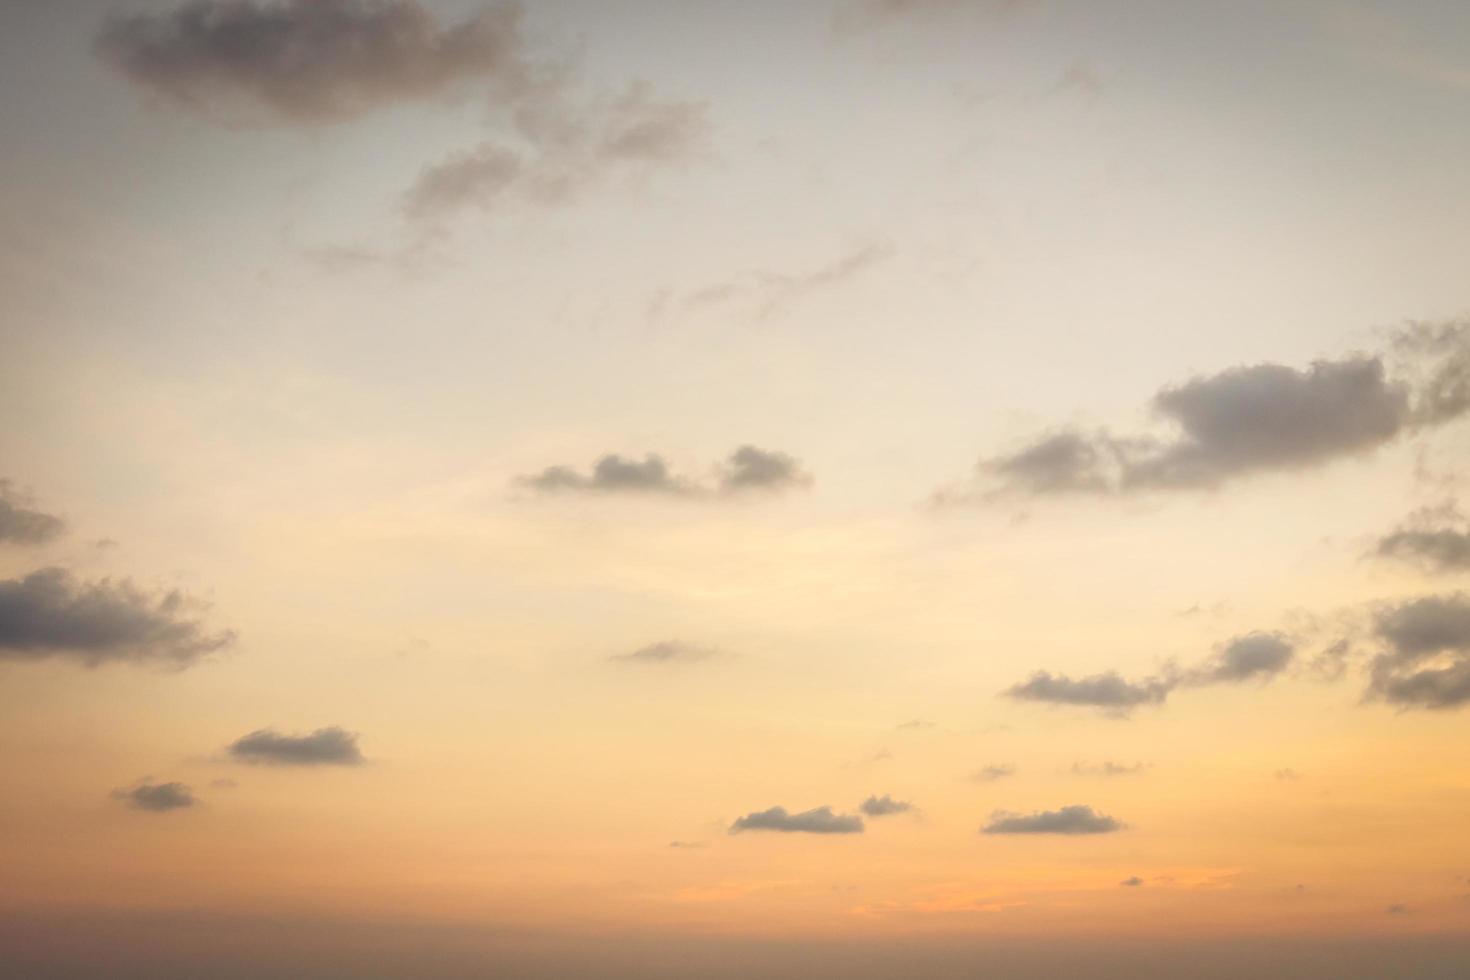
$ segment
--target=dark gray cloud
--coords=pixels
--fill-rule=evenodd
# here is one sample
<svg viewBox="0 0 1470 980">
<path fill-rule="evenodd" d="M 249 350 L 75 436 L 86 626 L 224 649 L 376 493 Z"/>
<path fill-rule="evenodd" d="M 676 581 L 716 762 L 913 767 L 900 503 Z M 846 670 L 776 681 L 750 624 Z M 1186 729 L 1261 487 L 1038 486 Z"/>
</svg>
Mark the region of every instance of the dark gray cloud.
<svg viewBox="0 0 1470 980">
<path fill-rule="evenodd" d="M 604 494 L 655 495 L 683 497 L 702 497 L 737 494 L 752 491 L 776 491 L 809 485 L 811 481 L 798 460 L 787 454 L 746 444 L 736 449 L 720 467 L 716 481 L 713 485 L 673 473 L 664 459 L 656 454 L 647 454 L 641 461 L 611 453 L 598 459 L 588 473 L 563 465 L 549 467 L 538 473 L 516 478 L 515 484 L 545 494 L 572 492 Z"/>
<path fill-rule="evenodd" d="M 1186 675 L 1186 682 L 1198 686 L 1222 683 L 1238 683 L 1249 680 L 1268 680 L 1286 669 L 1291 663 L 1296 648 L 1280 633 L 1253 632 L 1231 639 L 1212 659 Z"/>
<path fill-rule="evenodd" d="M 794 814 L 788 812 L 784 807 L 776 806 L 764 811 L 754 812 L 739 818 L 729 827 L 729 833 L 734 834 L 750 831 L 769 831 L 791 833 L 836 834 L 862 833 L 865 829 L 862 818 L 855 815 L 835 814 L 828 805 Z"/>
<path fill-rule="evenodd" d="M 639 648 L 628 653 L 612 656 L 613 661 L 640 664 L 668 664 L 697 662 L 709 659 L 718 655 L 718 651 L 677 641 L 662 641 Z"/>
<path fill-rule="evenodd" d="M 1035 673 L 1026 681 L 1010 688 L 1003 694 L 1011 699 L 1059 704 L 1098 707 L 1117 713 L 1126 713 L 1141 705 L 1163 703 L 1177 682 L 1169 678 L 1152 678 L 1135 682 L 1128 681 L 1114 670 L 1078 679 L 1043 671 Z"/>
<path fill-rule="evenodd" d="M 146 779 L 133 787 L 114 790 L 112 794 L 113 798 L 125 801 L 130 807 L 152 812 L 162 812 L 191 807 L 197 802 L 188 786 L 179 782 L 171 782 L 156 784 Z"/>
<path fill-rule="evenodd" d="M 232 631 L 209 632 L 198 617 L 205 605 L 176 590 L 157 595 L 143 592 L 126 580 L 79 583 L 64 569 L 49 566 L 20 579 L 0 580 L 0 659 L 33 660 L 54 657 L 72 658 L 89 666 L 118 661 L 186 667 L 207 654 L 229 646 L 236 636 Z"/>
<path fill-rule="evenodd" d="M 1470 410 L 1470 321 L 1411 326 L 1393 334 L 1387 353 L 1318 361 L 1303 370 L 1276 364 L 1239 366 L 1162 389 L 1151 401 L 1152 413 L 1172 432 L 1162 435 L 1117 436 L 1104 430 L 1090 432 L 1074 428 L 1053 431 L 1032 440 L 1011 453 L 983 459 L 977 465 L 979 489 L 942 492 L 935 497 L 941 503 L 1011 495 L 1118 494 L 1215 488 L 1252 474 L 1300 470 L 1371 451 L 1408 434 L 1457 419 Z"/>
<path fill-rule="evenodd" d="M 1120 885 L 1126 887 L 1139 887 L 1144 885 L 1144 880 L 1137 876 L 1132 876 L 1120 882 Z"/>
<path fill-rule="evenodd" d="M 18 492 L 10 480 L 0 479 L 0 544 L 37 545 L 46 543 L 60 536 L 65 531 L 66 525 L 59 517 L 33 509 L 30 500 Z"/>
<path fill-rule="evenodd" d="M 1368 696 L 1406 708 L 1453 709 L 1470 703 L 1470 595 L 1458 593 L 1423 597 L 1383 609 L 1376 618 L 1375 633 L 1387 649 L 1372 660 Z"/>
<path fill-rule="evenodd" d="M 985 766 L 974 774 L 973 778 L 980 782 L 991 782 L 1014 776 L 1017 770 L 1015 766 L 1007 764 L 994 764 Z"/>
<path fill-rule="evenodd" d="M 860 809 L 863 814 L 870 817 L 879 817 L 900 814 L 912 811 L 914 807 L 912 803 L 893 799 L 886 793 L 883 797 L 871 796 L 860 805 Z"/>
<path fill-rule="evenodd" d="M 314 766 L 323 765 L 356 766 L 365 762 L 358 745 L 358 735 L 335 726 L 328 726 L 303 735 L 285 735 L 270 729 L 257 730 L 240 738 L 228 746 L 228 752 L 236 760 L 249 763 L 288 766 Z"/>
<path fill-rule="evenodd" d="M 418 0 L 193 0 L 165 13 L 115 14 L 107 19 L 95 46 L 100 57 L 130 81 L 177 106 L 231 121 L 277 119 L 299 124 L 341 121 L 393 103 L 441 96 L 472 80 L 504 94 L 523 91 L 533 82 L 520 35 L 522 10 L 516 2 L 484 7 L 466 20 L 443 26 Z"/>
<path fill-rule="evenodd" d="M 1418 565 L 1430 572 L 1443 573 L 1470 570 L 1470 526 L 1453 502 L 1436 507 L 1421 509 L 1410 515 L 1404 524 L 1378 541 L 1374 553 L 1381 558 L 1391 558 Z"/>
<path fill-rule="evenodd" d="M 1088 805 L 1069 805 L 1054 811 L 1040 811 L 1025 815 L 999 811 L 992 815 L 992 821 L 981 830 L 987 834 L 1047 834 L 1080 835 L 1108 833 L 1123 829 L 1124 825 L 1112 817 L 1097 813 Z"/>
<path fill-rule="evenodd" d="M 720 479 L 720 488 L 727 492 L 737 492 L 745 490 L 776 490 L 805 485 L 811 480 L 802 470 L 799 461 L 786 453 L 764 450 L 746 443 L 731 454 Z"/>
</svg>

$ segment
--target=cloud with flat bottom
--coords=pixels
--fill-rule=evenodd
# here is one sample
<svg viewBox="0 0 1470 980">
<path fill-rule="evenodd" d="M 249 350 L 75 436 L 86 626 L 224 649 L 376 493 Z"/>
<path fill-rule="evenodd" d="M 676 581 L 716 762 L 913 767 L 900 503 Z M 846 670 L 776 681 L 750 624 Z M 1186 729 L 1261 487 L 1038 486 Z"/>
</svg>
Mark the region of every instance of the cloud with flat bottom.
<svg viewBox="0 0 1470 980">
<path fill-rule="evenodd" d="M 115 799 L 123 801 L 132 808 L 150 812 L 165 812 L 194 806 L 197 801 L 188 786 L 179 782 L 154 783 L 146 779 L 133 787 L 114 790 L 111 795 Z"/>
<path fill-rule="evenodd" d="M 859 816 L 834 813 L 829 805 L 793 814 L 783 807 L 777 806 L 764 811 L 754 812 L 734 820 L 728 831 L 731 835 L 754 831 L 766 831 L 784 833 L 803 833 L 823 835 L 863 833 L 864 829 L 863 819 Z"/>
<path fill-rule="evenodd" d="M 1124 825 L 1112 817 L 1095 812 L 1089 805 L 1069 805 L 1054 811 L 1039 811 L 1025 815 L 1001 811 L 992 815 L 991 822 L 982 828 L 982 833 L 994 835 L 1027 834 L 1086 835 L 1109 833 L 1123 829 Z"/>
<path fill-rule="evenodd" d="M 1410 709 L 1450 710 L 1470 704 L 1470 596 L 1460 592 L 1428 596 L 1385 608 L 1377 614 L 1374 630 L 1386 649 L 1372 660 L 1367 697 Z"/>
<path fill-rule="evenodd" d="M 914 810 L 913 803 L 894 799 L 886 793 L 883 797 L 871 796 L 862 803 L 859 808 L 864 815 L 871 817 L 880 817 L 905 813 Z"/>
<path fill-rule="evenodd" d="M 233 759 L 245 763 L 280 766 L 355 766 L 363 764 L 365 760 L 358 745 L 358 735 L 335 726 L 330 726 L 305 734 L 295 735 L 281 734 L 272 729 L 261 729 L 243 736 L 228 746 L 227 751 Z"/>
<path fill-rule="evenodd" d="M 673 474 L 663 457 L 650 453 L 640 460 L 613 454 L 601 456 L 587 473 L 565 465 L 550 466 L 538 473 L 516 478 L 514 484 L 544 495 L 575 493 L 594 495 L 662 496 L 691 498 L 736 495 L 753 491 L 774 492 L 810 485 L 811 479 L 797 459 L 787 454 L 746 444 L 735 449 L 720 466 L 716 481 L 710 485 L 693 478 Z"/>
</svg>

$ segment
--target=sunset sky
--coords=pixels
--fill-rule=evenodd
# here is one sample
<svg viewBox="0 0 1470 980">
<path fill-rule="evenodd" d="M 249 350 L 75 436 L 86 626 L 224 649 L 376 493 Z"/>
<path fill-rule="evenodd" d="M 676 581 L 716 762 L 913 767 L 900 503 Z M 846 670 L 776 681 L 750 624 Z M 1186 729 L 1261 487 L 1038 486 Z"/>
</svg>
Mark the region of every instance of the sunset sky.
<svg viewBox="0 0 1470 980">
<path fill-rule="evenodd" d="M 1470 961 L 1470 155 L 1470 6 L 1451 0 L 811 0 L 65 0 L 0 0 L 0 893 L 0 975 L 55 978 L 882 977 L 1457 977 Z"/>
</svg>

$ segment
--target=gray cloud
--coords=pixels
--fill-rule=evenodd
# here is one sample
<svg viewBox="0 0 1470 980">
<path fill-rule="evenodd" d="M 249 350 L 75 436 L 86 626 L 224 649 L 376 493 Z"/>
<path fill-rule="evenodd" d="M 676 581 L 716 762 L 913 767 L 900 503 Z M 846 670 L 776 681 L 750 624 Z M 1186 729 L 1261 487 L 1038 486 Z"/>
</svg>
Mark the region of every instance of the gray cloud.
<svg viewBox="0 0 1470 980">
<path fill-rule="evenodd" d="M 1207 663 L 1186 675 L 1186 682 L 1195 685 L 1226 683 L 1239 683 L 1251 679 L 1268 680 L 1289 667 L 1295 651 L 1294 646 L 1280 633 L 1253 632 L 1232 639 Z"/>
<path fill-rule="evenodd" d="M 991 782 L 1014 776 L 1017 770 L 1015 766 L 1007 764 L 996 764 L 985 766 L 974 774 L 973 778 L 977 781 L 984 782 Z"/>
<path fill-rule="evenodd" d="M 759 319 L 767 318 L 811 293 L 849 281 L 890 257 L 893 251 L 884 245 L 868 244 L 853 249 L 816 268 L 801 272 L 758 270 L 684 292 L 663 292 L 650 304 L 649 315 L 658 318 L 673 310 L 687 314 L 704 308 L 732 303 L 747 308 Z"/>
<path fill-rule="evenodd" d="M 744 490 L 775 490 L 808 484 L 811 478 L 802 471 L 798 460 L 783 452 L 763 450 L 747 443 L 731 453 L 720 480 L 720 488 L 727 492 L 736 492 Z"/>
<path fill-rule="evenodd" d="M 879 817 L 904 813 L 912 811 L 914 807 L 912 803 L 893 799 L 886 793 L 883 797 L 871 796 L 860 805 L 861 812 L 870 817 Z"/>
<path fill-rule="evenodd" d="M 137 809 L 153 812 L 162 812 L 191 807 L 197 802 L 188 786 L 179 782 L 171 782 L 156 784 L 147 779 L 130 788 L 113 790 L 112 797 L 124 801 L 130 806 Z"/>
<path fill-rule="evenodd" d="M 64 569 L 49 566 L 20 579 L 0 580 L 0 659 L 36 660 L 49 657 L 68 657 L 92 667 L 112 661 L 151 662 L 184 668 L 207 654 L 231 645 L 236 635 L 231 631 L 208 632 L 195 614 L 204 608 L 202 603 L 175 590 L 156 596 L 137 589 L 129 581 L 79 583 Z"/>
<path fill-rule="evenodd" d="M 1144 763 L 1122 764 L 1109 760 L 1097 764 L 1074 762 L 1071 771 L 1074 775 L 1085 776 L 1095 776 L 1109 778 L 1137 774 L 1145 771 L 1149 766 Z"/>
<path fill-rule="evenodd" d="M 717 655 L 717 651 L 710 648 L 700 647 L 677 641 L 662 641 L 645 646 L 628 653 L 616 655 L 611 658 L 615 661 L 642 664 L 663 664 L 696 662 L 712 658 Z"/>
<path fill-rule="evenodd" d="M 1040 811 L 1027 815 L 1023 815 L 999 811 L 992 816 L 992 821 L 981 830 L 986 834 L 1050 834 L 1079 835 L 1109 833 L 1123 829 L 1124 825 L 1112 817 L 1097 813 L 1088 805 L 1069 805 L 1054 811 Z"/>
<path fill-rule="evenodd" d="M 1118 436 L 1102 430 L 1061 429 L 1037 437 L 1011 453 L 983 459 L 977 465 L 978 489 L 937 493 L 938 503 L 993 498 L 999 495 L 1108 495 L 1215 488 L 1249 475 L 1305 469 L 1371 451 L 1408 434 L 1457 419 L 1470 409 L 1470 321 L 1436 325 L 1412 325 L 1393 334 L 1387 353 L 1318 361 L 1303 370 L 1275 364 L 1239 366 L 1162 389 L 1151 401 L 1152 413 L 1173 432 L 1161 438 L 1153 435 Z"/>
<path fill-rule="evenodd" d="M 288 766 L 305 766 L 328 765 L 351 766 L 360 765 L 365 761 L 358 746 L 358 735 L 335 726 L 328 726 L 304 735 L 284 735 L 270 729 L 257 730 L 240 738 L 228 746 L 228 752 L 236 760 L 249 763 Z"/>
<path fill-rule="evenodd" d="M 0 543 L 9 543 L 19 545 L 37 545 L 46 543 L 60 536 L 65 530 L 65 522 L 56 516 L 32 509 L 29 500 L 22 496 L 8 479 L 0 479 Z"/>
<path fill-rule="evenodd" d="M 515 2 L 486 7 L 462 22 L 442 26 L 418 0 L 193 0 L 165 13 L 109 16 L 95 45 L 100 57 L 130 81 L 177 106 L 229 120 L 277 119 L 298 124 L 336 122 L 394 103 L 442 96 L 472 79 L 506 94 L 524 90 L 533 82 L 520 37 L 521 9 Z"/>
<path fill-rule="evenodd" d="M 747 444 L 736 449 L 721 466 L 714 486 L 673 474 L 665 460 L 657 454 L 647 454 L 642 461 L 613 454 L 605 455 L 595 462 L 589 473 L 562 465 L 549 467 L 538 473 L 516 478 L 515 484 L 541 493 L 552 494 L 566 492 L 609 494 L 662 495 L 687 497 L 737 494 L 753 490 L 776 491 L 809 485 L 811 481 L 797 459 L 785 453 L 763 449 Z"/>
<path fill-rule="evenodd" d="M 1431 572 L 1445 573 L 1470 569 L 1470 527 L 1454 503 L 1448 503 L 1438 507 L 1421 509 L 1410 515 L 1405 523 L 1379 540 L 1374 552 L 1377 557 L 1396 559 L 1418 565 Z"/>
<path fill-rule="evenodd" d="M 1132 876 L 1120 882 L 1120 885 L 1126 887 L 1139 887 L 1144 885 L 1144 880 L 1137 876 Z"/>
<path fill-rule="evenodd" d="M 729 827 L 729 833 L 736 834 L 748 831 L 768 831 L 794 833 L 833 834 L 863 833 L 864 829 L 862 818 L 854 815 L 835 814 L 828 805 L 794 814 L 789 813 L 784 807 L 776 806 L 764 811 L 754 812 L 739 818 Z"/>
<path fill-rule="evenodd" d="M 1043 670 L 1035 673 L 1026 681 L 1010 688 L 1003 694 L 1011 699 L 1059 704 L 1097 707 L 1124 714 L 1141 705 L 1163 703 L 1177 682 L 1167 678 L 1152 678 L 1136 682 L 1127 681 L 1114 670 L 1078 679 L 1052 674 Z"/>
<path fill-rule="evenodd" d="M 1388 648 L 1372 660 L 1368 697 L 1392 703 L 1404 708 L 1451 709 L 1470 703 L 1470 595 L 1458 593 L 1424 597 L 1381 610 L 1376 619 L 1375 632 Z"/>
</svg>

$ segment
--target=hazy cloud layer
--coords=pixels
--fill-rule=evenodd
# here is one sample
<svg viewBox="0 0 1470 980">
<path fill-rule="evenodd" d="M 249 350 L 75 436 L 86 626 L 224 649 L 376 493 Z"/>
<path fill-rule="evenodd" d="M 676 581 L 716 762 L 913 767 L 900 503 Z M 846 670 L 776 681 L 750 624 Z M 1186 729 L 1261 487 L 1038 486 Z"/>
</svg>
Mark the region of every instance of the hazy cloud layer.
<svg viewBox="0 0 1470 980">
<path fill-rule="evenodd" d="M 1080 835 L 1107 833 L 1122 830 L 1124 825 L 1112 817 L 1097 813 L 1088 805 L 1070 805 L 1055 811 L 1040 811 L 1027 815 L 998 811 L 981 831 L 986 834 L 1047 834 Z"/>
<path fill-rule="evenodd" d="M 350 766 L 360 765 L 365 761 L 358 746 L 358 735 L 335 726 L 328 726 L 303 735 L 291 735 L 281 734 L 271 729 L 258 730 L 245 735 L 228 746 L 228 752 L 236 760 L 249 763 L 288 766 L 310 766 L 327 765 Z"/>
<path fill-rule="evenodd" d="M 134 787 L 114 790 L 112 794 L 113 798 L 125 801 L 132 808 L 153 812 L 162 812 L 191 807 L 197 802 L 188 786 L 179 782 L 170 782 L 157 784 L 145 780 Z"/>
<path fill-rule="evenodd" d="M 677 641 L 662 641 L 645 646 L 624 654 L 615 655 L 612 659 L 619 662 L 639 664 L 669 664 L 699 662 L 717 656 L 717 651 L 711 648 L 701 647 Z"/>
<path fill-rule="evenodd" d="M 1085 776 L 1095 776 L 1107 778 L 1137 774 L 1146 770 L 1149 766 L 1144 763 L 1122 764 L 1109 760 L 1097 764 L 1081 762 L 1075 762 L 1070 770 L 1074 775 Z"/>
<path fill-rule="evenodd" d="M 485 7 L 464 21 L 444 25 L 418 0 L 195 0 L 163 13 L 115 14 L 107 19 L 95 46 L 100 57 L 132 82 L 175 105 L 225 119 L 277 119 L 299 124 L 341 121 L 391 103 L 442 96 L 466 81 L 477 80 L 503 92 L 521 91 L 532 83 L 519 34 L 522 11 L 516 2 Z"/>
<path fill-rule="evenodd" d="M 788 812 L 784 807 L 776 806 L 764 811 L 754 812 L 739 818 L 729 827 L 729 833 L 734 834 L 750 831 L 769 831 L 791 833 L 834 834 L 862 833 L 864 829 L 863 819 L 855 815 L 835 814 L 828 805 L 794 814 Z"/>
<path fill-rule="evenodd" d="M 1387 649 L 1372 660 L 1368 696 L 1406 708 L 1451 709 L 1470 703 L 1470 596 L 1460 593 L 1424 597 L 1382 610 L 1376 618 L 1375 633 Z"/>
<path fill-rule="evenodd" d="M 60 536 L 65 530 L 65 524 L 59 517 L 33 509 L 30 501 L 18 492 L 10 480 L 0 479 L 0 544 L 33 545 L 43 544 Z"/>
<path fill-rule="evenodd" d="M 1377 557 L 1401 560 L 1421 567 L 1430 572 L 1445 573 L 1470 569 L 1470 525 L 1454 504 L 1450 503 L 1438 507 L 1421 509 L 1410 516 L 1403 525 L 1381 538 L 1374 549 Z"/>
<path fill-rule="evenodd" d="M 912 803 L 893 799 L 886 793 L 883 797 L 871 796 L 860 805 L 860 809 L 863 814 L 870 817 L 879 817 L 904 813 L 912 811 L 914 807 Z"/>
<path fill-rule="evenodd" d="M 207 654 L 228 646 L 236 637 L 232 631 L 208 632 L 198 616 L 204 604 L 177 591 L 154 595 L 139 590 L 126 580 L 79 583 L 64 569 L 49 566 L 20 579 L 0 580 L 0 659 L 35 660 L 50 657 L 69 657 L 92 667 L 112 661 L 188 666 Z"/>
<path fill-rule="evenodd" d="M 605 455 L 595 462 L 589 473 L 564 465 L 551 466 L 538 473 L 516 478 L 516 485 L 544 494 L 571 492 L 602 494 L 658 495 L 690 497 L 727 496 L 753 491 L 777 491 L 810 485 L 811 479 L 802 469 L 799 461 L 787 454 L 746 444 L 736 449 L 720 466 L 713 484 L 674 474 L 661 456 L 649 453 L 641 461 L 614 454 Z"/>
<path fill-rule="evenodd" d="M 1404 435 L 1461 417 L 1470 406 L 1470 323 L 1456 322 L 1437 325 L 1414 325 L 1394 334 L 1388 353 L 1318 361 L 1303 370 L 1276 364 L 1239 366 L 1162 389 L 1150 402 L 1151 413 L 1172 431 L 1169 435 L 1115 435 L 1105 430 L 1059 429 L 1042 435 L 1010 453 L 984 459 L 977 465 L 980 498 L 1004 495 L 1116 494 L 1214 488 L 1250 474 L 1304 469 L 1376 449 Z M 975 499 L 977 491 L 938 493 L 938 502 Z"/>
</svg>

